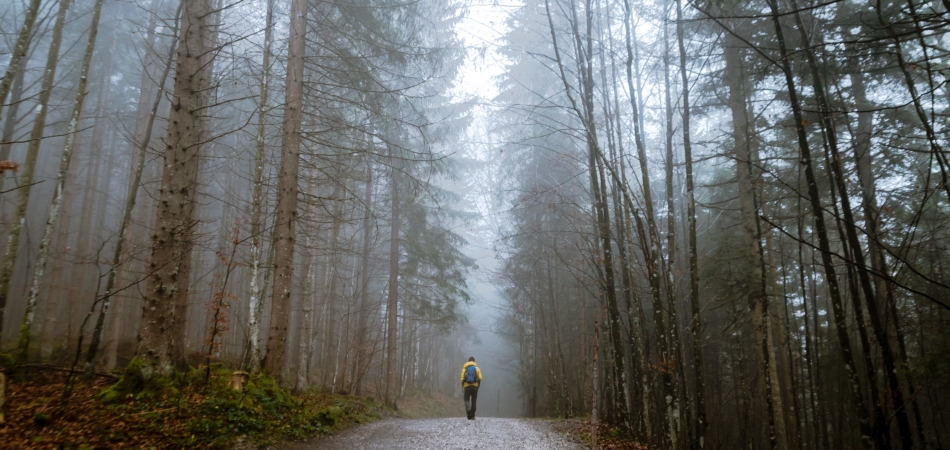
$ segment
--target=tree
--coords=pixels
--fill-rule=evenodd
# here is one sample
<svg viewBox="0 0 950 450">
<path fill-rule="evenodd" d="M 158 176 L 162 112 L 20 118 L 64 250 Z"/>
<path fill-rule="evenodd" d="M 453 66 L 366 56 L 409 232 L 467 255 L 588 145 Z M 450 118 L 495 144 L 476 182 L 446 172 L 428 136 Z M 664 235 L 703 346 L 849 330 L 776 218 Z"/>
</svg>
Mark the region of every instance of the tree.
<svg viewBox="0 0 950 450">
<path fill-rule="evenodd" d="M 80 118 L 86 94 L 87 80 L 98 33 L 99 20 L 101 16 L 103 0 L 96 0 L 92 20 L 89 30 L 89 36 L 81 66 L 77 91 L 70 116 L 68 128 L 53 196 L 32 279 L 28 296 L 26 312 L 21 329 L 18 346 L 19 358 L 22 363 L 26 361 L 31 339 L 32 327 L 40 282 L 43 278 L 46 265 L 46 261 L 52 241 L 63 200 L 66 179 L 70 166 L 75 135 L 78 131 Z M 107 308 L 105 305 L 100 316 L 100 323 Z"/>
<path fill-rule="evenodd" d="M 285 96 L 280 170 L 278 180 L 278 196 L 275 220 L 275 255 L 274 278 L 271 309 L 271 323 L 267 344 L 267 351 L 263 363 L 263 369 L 280 379 L 284 369 L 284 355 L 286 351 L 290 300 L 294 261 L 294 246 L 296 235 L 298 176 L 301 139 L 301 112 L 303 101 L 305 39 L 307 24 L 308 2 L 304 0 L 294 0 L 291 6 L 290 39 L 288 43 L 287 78 Z"/>
<path fill-rule="evenodd" d="M 140 343 L 137 354 L 145 360 L 145 376 L 168 375 L 177 366 L 183 364 L 183 335 L 173 335 L 177 322 L 185 320 L 182 315 L 188 296 L 188 282 L 190 269 L 189 252 L 194 243 L 195 221 L 195 196 L 203 136 L 202 122 L 209 80 L 206 65 L 208 61 L 211 5 L 208 0 L 182 1 L 182 14 L 177 51 L 173 98 L 165 147 L 162 177 L 155 211 L 157 226 L 151 238 L 152 251 L 148 267 L 150 274 L 145 288 L 143 312 L 139 332 Z"/>
<path fill-rule="evenodd" d="M 38 105 L 39 109 L 34 119 L 22 172 L 12 224 L 7 236 L 7 243 L 2 261 L 0 261 L 0 332 L 2 332 L 4 313 L 10 293 L 10 289 L 19 251 L 21 234 L 26 223 L 26 215 L 32 188 L 39 150 L 44 136 L 50 98 L 55 81 L 67 11 L 70 5 L 70 0 L 60 0 L 49 48 Z M 26 38 L 23 37 L 25 31 L 27 38 L 36 14 L 31 8 L 32 18 L 28 11 L 27 24 L 21 32 L 13 62 L 19 63 L 18 59 L 25 53 Z M 8 82 L 6 74 L 0 89 L 1 98 L 6 98 Z M 9 76 L 16 67 L 12 63 L 8 71 Z"/>
</svg>

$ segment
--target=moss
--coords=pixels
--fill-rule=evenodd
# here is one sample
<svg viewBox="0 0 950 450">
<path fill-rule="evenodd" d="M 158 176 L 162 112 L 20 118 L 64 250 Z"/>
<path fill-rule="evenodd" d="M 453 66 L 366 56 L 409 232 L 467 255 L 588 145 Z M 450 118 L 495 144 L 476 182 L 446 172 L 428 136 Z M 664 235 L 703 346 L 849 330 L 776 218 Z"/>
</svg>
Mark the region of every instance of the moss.
<svg viewBox="0 0 950 450">
<path fill-rule="evenodd" d="M 143 378 L 141 361 L 133 360 L 116 383 L 100 392 L 97 396 L 101 402 L 115 404 L 107 407 L 114 410 L 149 416 L 159 425 L 167 414 L 172 414 L 180 420 L 182 433 L 174 437 L 168 435 L 167 442 L 173 446 L 190 447 L 230 448 L 239 437 L 257 446 L 272 445 L 283 441 L 304 439 L 352 424 L 369 422 L 381 417 L 380 406 L 368 399 L 350 396 L 308 392 L 296 396 L 279 385 L 278 381 L 262 373 L 252 373 L 243 391 L 235 391 L 227 385 L 234 370 L 218 364 L 211 366 L 210 377 L 206 368 L 177 372 L 168 377 L 153 377 L 147 380 Z M 126 438 L 120 435 L 116 439 Z"/>
<path fill-rule="evenodd" d="M 344 414 L 343 409 L 337 406 L 331 406 L 317 412 L 314 416 L 321 424 L 328 426 L 334 426 L 337 422 Z"/>
<path fill-rule="evenodd" d="M 110 404 L 124 399 L 128 397 L 137 395 L 144 391 L 148 383 L 145 378 L 143 370 L 145 366 L 141 359 L 132 359 L 117 382 L 109 387 L 104 389 L 97 395 L 97 399 L 104 404 Z"/>
<path fill-rule="evenodd" d="M 14 358 L 8 354 L 0 353 L 0 368 L 12 368 L 14 365 Z"/>
</svg>

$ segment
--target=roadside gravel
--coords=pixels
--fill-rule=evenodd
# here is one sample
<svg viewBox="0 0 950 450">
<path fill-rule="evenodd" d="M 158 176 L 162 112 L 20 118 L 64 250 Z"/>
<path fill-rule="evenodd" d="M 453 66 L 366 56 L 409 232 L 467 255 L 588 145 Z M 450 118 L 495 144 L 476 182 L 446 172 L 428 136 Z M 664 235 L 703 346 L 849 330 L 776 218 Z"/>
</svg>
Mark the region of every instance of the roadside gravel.
<svg viewBox="0 0 950 450">
<path fill-rule="evenodd" d="M 471 421 L 461 418 L 444 418 L 419 420 L 390 419 L 359 426 L 343 432 L 335 436 L 326 436 L 313 441 L 293 445 L 287 450 L 420 450 L 431 449 L 448 450 L 503 449 L 546 450 L 580 450 L 584 447 L 555 431 L 549 424 L 539 420 L 496 418 L 481 418 Z"/>
</svg>

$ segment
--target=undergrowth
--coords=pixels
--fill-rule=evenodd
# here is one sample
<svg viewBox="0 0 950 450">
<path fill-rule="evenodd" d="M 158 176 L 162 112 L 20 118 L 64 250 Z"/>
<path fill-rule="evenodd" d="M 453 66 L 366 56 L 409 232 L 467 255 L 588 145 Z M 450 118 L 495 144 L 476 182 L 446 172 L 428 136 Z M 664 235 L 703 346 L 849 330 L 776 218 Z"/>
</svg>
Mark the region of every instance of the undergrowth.
<svg viewBox="0 0 950 450">
<path fill-rule="evenodd" d="M 28 448 L 36 446 L 67 448 L 232 448 L 239 444 L 248 448 L 268 446 L 279 442 L 303 439 L 332 431 L 350 424 L 369 422 L 381 417 L 382 407 L 371 400 L 345 395 L 305 392 L 296 395 L 280 387 L 276 381 L 264 374 L 252 374 L 241 392 L 228 387 L 232 371 L 220 365 L 213 365 L 210 380 L 205 381 L 206 371 L 196 369 L 166 377 L 145 380 L 141 375 L 141 365 L 133 361 L 117 381 L 108 385 L 103 379 L 78 385 L 67 408 L 60 408 L 58 390 L 62 389 L 64 376 L 49 374 L 7 387 L 12 394 L 7 407 L 7 423 L 0 425 L 0 441 L 13 443 L 12 448 Z"/>
</svg>

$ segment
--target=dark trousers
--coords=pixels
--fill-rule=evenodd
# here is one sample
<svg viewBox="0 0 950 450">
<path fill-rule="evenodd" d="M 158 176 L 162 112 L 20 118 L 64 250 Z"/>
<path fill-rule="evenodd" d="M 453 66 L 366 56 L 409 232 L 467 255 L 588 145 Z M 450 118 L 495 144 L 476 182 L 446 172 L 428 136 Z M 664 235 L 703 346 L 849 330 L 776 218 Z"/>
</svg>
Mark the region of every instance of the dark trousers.
<svg viewBox="0 0 950 450">
<path fill-rule="evenodd" d="M 464 400 L 467 406 L 470 401 L 470 410 L 467 411 L 469 419 L 474 418 L 476 409 L 476 405 L 478 393 L 478 386 L 469 386 L 464 388 Z"/>
</svg>

